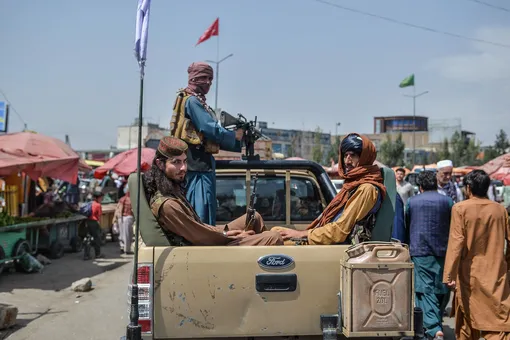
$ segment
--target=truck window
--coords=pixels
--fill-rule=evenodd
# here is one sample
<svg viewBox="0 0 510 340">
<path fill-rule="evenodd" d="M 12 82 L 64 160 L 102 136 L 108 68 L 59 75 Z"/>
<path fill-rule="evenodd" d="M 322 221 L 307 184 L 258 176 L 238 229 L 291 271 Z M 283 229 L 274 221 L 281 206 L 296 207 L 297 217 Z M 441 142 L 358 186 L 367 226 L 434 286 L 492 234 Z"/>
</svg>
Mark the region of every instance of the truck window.
<svg viewBox="0 0 510 340">
<path fill-rule="evenodd" d="M 216 183 L 217 211 L 217 221 L 226 222 L 230 221 L 239 217 L 246 213 L 247 202 L 246 193 L 246 181 L 245 176 L 217 176 Z M 264 176 L 258 178 L 257 187 L 257 201 L 255 207 L 265 221 L 285 221 L 285 182 L 284 177 L 268 177 Z"/>
<path fill-rule="evenodd" d="M 227 222 L 237 218 L 245 214 L 247 205 L 246 192 L 246 183 L 245 176 L 241 175 L 235 175 L 231 176 L 217 176 L 216 182 L 217 184 L 216 192 L 217 202 L 217 222 Z M 258 178 L 257 187 L 257 201 L 255 207 L 258 213 L 262 216 L 265 221 L 286 222 L 285 176 L 281 175 L 276 176 L 262 176 Z M 292 176 L 290 183 L 291 201 L 290 218 L 291 223 L 298 222 L 310 222 L 320 215 L 323 209 L 318 187 L 311 180 L 304 177 Z"/>
<path fill-rule="evenodd" d="M 291 223 L 298 222 L 311 222 L 322 213 L 323 207 L 317 186 L 310 180 L 302 177 L 292 177 L 290 182 L 291 190 Z"/>
</svg>

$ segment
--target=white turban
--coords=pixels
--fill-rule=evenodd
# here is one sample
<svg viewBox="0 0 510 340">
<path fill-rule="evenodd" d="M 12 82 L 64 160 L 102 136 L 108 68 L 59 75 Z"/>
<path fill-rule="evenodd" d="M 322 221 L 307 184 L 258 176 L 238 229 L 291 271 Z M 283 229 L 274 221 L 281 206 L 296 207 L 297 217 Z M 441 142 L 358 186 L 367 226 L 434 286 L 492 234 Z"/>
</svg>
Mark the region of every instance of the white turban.
<svg viewBox="0 0 510 340">
<path fill-rule="evenodd" d="M 442 160 L 437 163 L 437 168 L 440 169 L 446 167 L 453 167 L 453 162 L 450 160 Z"/>
</svg>

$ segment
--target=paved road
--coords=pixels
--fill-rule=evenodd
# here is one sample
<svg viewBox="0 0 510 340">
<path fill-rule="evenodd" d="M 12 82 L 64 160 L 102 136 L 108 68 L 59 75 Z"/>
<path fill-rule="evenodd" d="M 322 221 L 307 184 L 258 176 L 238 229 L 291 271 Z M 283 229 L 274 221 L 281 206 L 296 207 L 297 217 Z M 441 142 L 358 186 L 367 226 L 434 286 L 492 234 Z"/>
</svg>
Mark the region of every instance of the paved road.
<svg viewBox="0 0 510 340">
<path fill-rule="evenodd" d="M 106 259 L 84 262 L 81 258 L 81 254 L 69 254 L 47 266 L 42 274 L 25 274 L 17 273 L 0 275 L 0 301 L 16 305 L 19 309 L 18 321 L 19 326 L 6 332 L 0 333 L 0 340 L 59 339 L 92 340 L 116 340 L 125 333 L 125 328 L 128 322 L 127 303 L 127 284 L 132 267 L 131 256 L 119 256 L 116 245 L 109 242 L 105 248 Z M 90 292 L 84 293 L 74 293 L 69 288 L 71 283 L 85 277 L 91 277 L 94 289 Z M 445 325 L 446 339 L 455 339 L 453 332 L 453 319 L 445 318 Z"/>
<path fill-rule="evenodd" d="M 119 257 L 115 244 L 109 243 L 105 248 L 106 259 L 101 259 L 97 261 L 83 261 L 80 254 L 69 254 L 47 266 L 42 274 L 27 274 L 15 273 L 0 276 L 0 301 L 16 305 L 19 309 L 18 321 L 19 326 L 6 332 L 0 333 L 0 339 L 16 340 L 43 339 L 109 340 L 113 339 L 118 340 L 121 335 L 125 333 L 125 327 L 128 321 L 127 308 L 127 284 L 129 275 L 131 271 L 131 257 Z M 85 277 L 91 277 L 93 284 L 93 290 L 86 293 L 75 293 L 69 289 L 71 283 Z"/>
</svg>

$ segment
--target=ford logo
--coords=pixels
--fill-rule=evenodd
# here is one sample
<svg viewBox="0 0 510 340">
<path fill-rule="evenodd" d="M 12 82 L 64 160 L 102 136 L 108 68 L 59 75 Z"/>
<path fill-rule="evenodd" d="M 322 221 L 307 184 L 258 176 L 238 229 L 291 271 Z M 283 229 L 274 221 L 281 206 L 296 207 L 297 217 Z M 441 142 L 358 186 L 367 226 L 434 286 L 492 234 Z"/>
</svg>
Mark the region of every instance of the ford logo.
<svg viewBox="0 0 510 340">
<path fill-rule="evenodd" d="M 266 269 L 284 269 L 290 267 L 294 262 L 293 258 L 289 256 L 281 254 L 277 254 L 275 255 L 269 255 L 263 256 L 258 259 L 258 263 L 261 268 Z"/>
</svg>

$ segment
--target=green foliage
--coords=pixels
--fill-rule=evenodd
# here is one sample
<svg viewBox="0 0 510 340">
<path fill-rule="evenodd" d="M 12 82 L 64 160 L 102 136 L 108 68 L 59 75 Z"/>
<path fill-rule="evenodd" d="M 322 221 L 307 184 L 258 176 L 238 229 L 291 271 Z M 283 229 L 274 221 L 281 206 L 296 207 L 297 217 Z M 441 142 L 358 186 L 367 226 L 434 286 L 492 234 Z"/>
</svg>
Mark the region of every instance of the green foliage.
<svg viewBox="0 0 510 340">
<path fill-rule="evenodd" d="M 379 153 L 380 157 L 380 161 L 390 167 L 401 165 L 404 163 L 404 155 L 405 145 L 402 139 L 402 135 L 403 134 L 399 133 L 393 142 L 391 135 L 387 133 L 386 140 L 381 144 Z"/>
<path fill-rule="evenodd" d="M 496 135 L 496 139 L 494 144 L 494 148 L 497 152 L 497 156 L 495 157 L 502 155 L 506 153 L 506 150 L 510 148 L 510 143 L 508 139 L 508 137 L 505 131 L 501 129 L 500 129 L 499 133 Z"/>
</svg>

